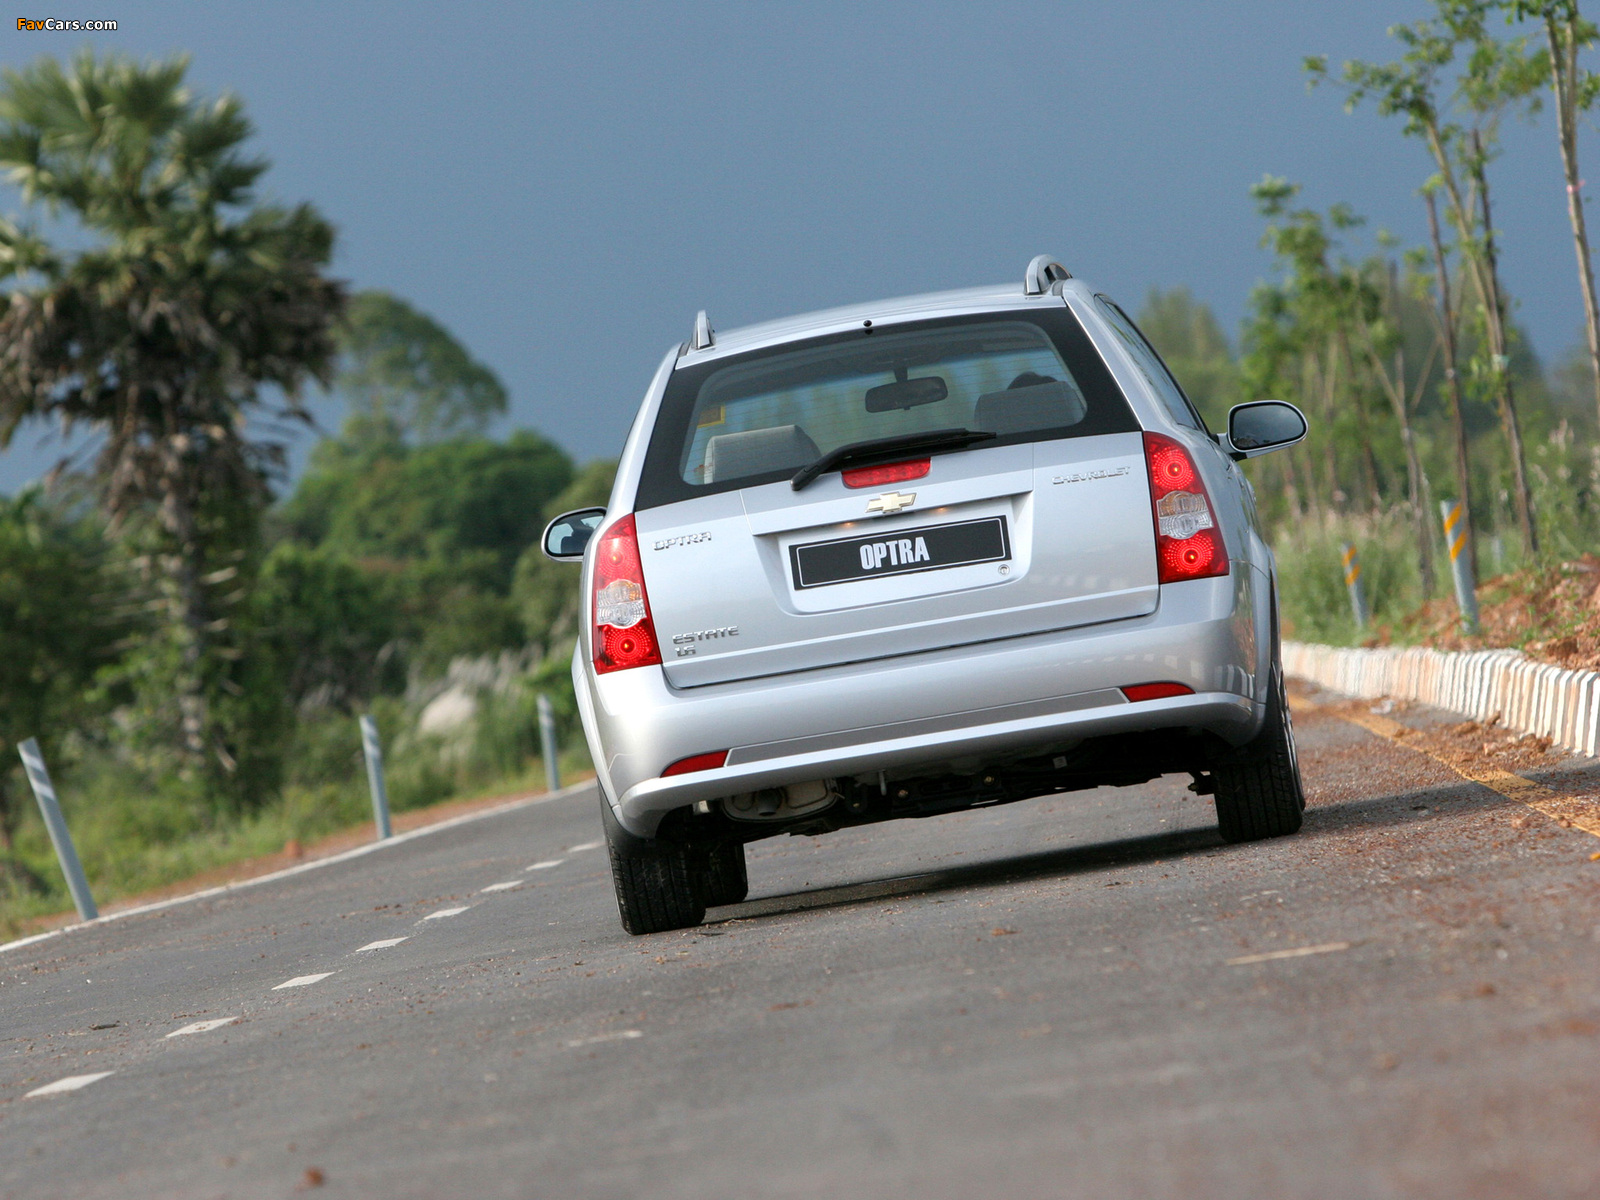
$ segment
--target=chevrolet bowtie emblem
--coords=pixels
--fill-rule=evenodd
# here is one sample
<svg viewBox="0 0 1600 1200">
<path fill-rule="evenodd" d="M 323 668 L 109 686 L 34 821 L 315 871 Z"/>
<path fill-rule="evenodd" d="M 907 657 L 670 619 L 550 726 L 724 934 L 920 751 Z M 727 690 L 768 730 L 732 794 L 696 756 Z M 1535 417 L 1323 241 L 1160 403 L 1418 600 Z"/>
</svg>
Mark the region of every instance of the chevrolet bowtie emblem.
<svg viewBox="0 0 1600 1200">
<path fill-rule="evenodd" d="M 902 508 L 908 508 L 916 502 L 916 493 L 910 493 L 904 494 L 896 492 L 889 492 L 874 498 L 867 505 L 867 512 L 889 515 L 899 512 Z"/>
</svg>

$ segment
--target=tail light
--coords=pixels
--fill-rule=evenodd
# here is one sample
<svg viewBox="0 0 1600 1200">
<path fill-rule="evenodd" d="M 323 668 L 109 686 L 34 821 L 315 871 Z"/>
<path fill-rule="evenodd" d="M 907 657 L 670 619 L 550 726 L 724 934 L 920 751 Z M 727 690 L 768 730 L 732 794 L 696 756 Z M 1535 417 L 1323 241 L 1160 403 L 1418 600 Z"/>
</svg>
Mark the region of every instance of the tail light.
<svg viewBox="0 0 1600 1200">
<path fill-rule="evenodd" d="M 1229 564 L 1226 549 L 1203 481 L 1187 449 L 1174 439 L 1147 431 L 1143 436 L 1153 504 L 1159 582 L 1164 584 L 1228 574 Z"/>
<path fill-rule="evenodd" d="M 629 514 L 610 527 L 601 538 L 596 554 L 593 579 L 594 663 L 597 674 L 658 664 L 662 662 L 650 612 L 633 514 Z"/>
</svg>

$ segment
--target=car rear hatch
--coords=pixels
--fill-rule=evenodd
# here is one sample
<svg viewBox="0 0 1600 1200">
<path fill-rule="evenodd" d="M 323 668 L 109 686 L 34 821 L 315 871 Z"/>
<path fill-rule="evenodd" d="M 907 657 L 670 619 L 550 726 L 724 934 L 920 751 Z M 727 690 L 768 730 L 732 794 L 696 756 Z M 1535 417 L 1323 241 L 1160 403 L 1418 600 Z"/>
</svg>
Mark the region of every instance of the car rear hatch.
<svg viewBox="0 0 1600 1200">
<path fill-rule="evenodd" d="M 972 325 L 873 341 L 892 355 L 893 377 L 870 375 L 859 343 L 843 346 L 854 373 L 845 378 L 826 356 L 833 345 L 684 379 L 676 429 L 667 415 L 657 424 L 640 498 L 678 501 L 640 504 L 635 518 L 649 599 L 668 680 L 685 688 L 886 658 L 1144 615 L 1156 609 L 1159 593 L 1150 493 L 1139 427 L 1084 332 L 1063 306 L 1048 318 Z M 790 481 L 798 467 L 886 428 L 899 435 L 916 417 L 927 430 L 959 425 L 997 435 L 973 448 L 907 456 L 901 468 L 864 476 L 859 470 L 829 471 L 797 490 Z"/>
<path fill-rule="evenodd" d="M 1151 509 L 1140 436 L 1127 433 L 966 451 L 934 457 L 927 477 L 888 489 L 850 490 L 835 473 L 797 494 L 781 482 L 653 509 L 636 516 L 647 584 L 667 677 L 674 686 L 691 687 L 930 650 L 1142 615 L 1155 610 L 1158 592 Z"/>
</svg>

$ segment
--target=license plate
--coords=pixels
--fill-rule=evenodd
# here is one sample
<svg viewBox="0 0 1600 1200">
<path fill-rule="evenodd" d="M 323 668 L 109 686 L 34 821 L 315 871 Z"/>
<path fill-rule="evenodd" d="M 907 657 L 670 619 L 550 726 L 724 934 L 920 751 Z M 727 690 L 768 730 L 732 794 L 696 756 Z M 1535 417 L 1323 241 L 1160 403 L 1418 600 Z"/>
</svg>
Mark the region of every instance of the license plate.
<svg viewBox="0 0 1600 1200">
<path fill-rule="evenodd" d="M 796 590 L 887 576 L 921 572 L 1010 559 L 1010 549 L 1005 520 L 1000 516 L 791 546 L 790 551 L 792 574 Z"/>
</svg>

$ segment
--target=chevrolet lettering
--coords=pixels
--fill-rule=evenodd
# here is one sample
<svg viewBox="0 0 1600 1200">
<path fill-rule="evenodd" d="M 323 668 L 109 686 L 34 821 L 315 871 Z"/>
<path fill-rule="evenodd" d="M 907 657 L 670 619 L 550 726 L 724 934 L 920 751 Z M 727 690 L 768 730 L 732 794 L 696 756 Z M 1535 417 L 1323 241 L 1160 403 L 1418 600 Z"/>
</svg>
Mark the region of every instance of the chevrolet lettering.
<svg viewBox="0 0 1600 1200">
<path fill-rule="evenodd" d="M 704 312 L 660 361 L 623 450 L 607 506 L 561 514 L 545 531 L 546 554 L 581 565 L 581 629 L 571 673 L 601 797 L 599 808 L 622 925 L 636 935 L 687 927 L 748 895 L 746 845 L 779 834 L 809 835 L 1181 775 L 1214 801 L 1220 836 L 1231 843 L 1297 832 L 1304 805 L 1280 662 L 1275 565 L 1236 462 L 1299 442 L 1307 422 L 1294 406 L 1266 400 L 1237 406 L 1214 434 L 1122 307 L 1045 255 L 1007 284 L 866 303 L 719 332 Z M 935 827 L 957 854 L 964 831 L 960 821 Z"/>
<path fill-rule="evenodd" d="M 1115 478 L 1130 474 L 1130 468 L 1125 465 L 1116 468 L 1108 469 L 1098 469 L 1055 476 L 1052 481 L 1056 485 Z"/>
</svg>

